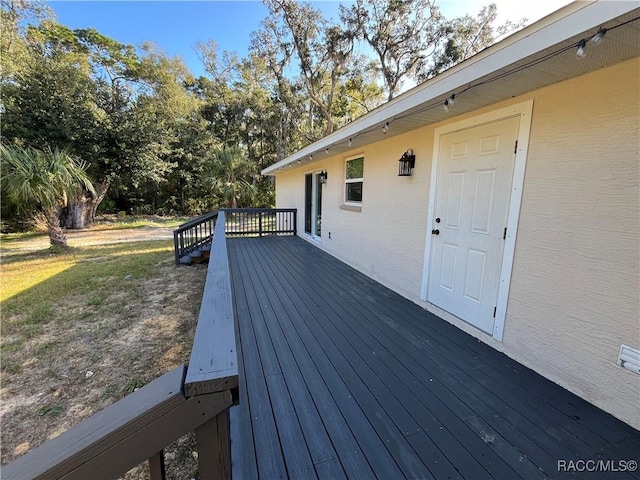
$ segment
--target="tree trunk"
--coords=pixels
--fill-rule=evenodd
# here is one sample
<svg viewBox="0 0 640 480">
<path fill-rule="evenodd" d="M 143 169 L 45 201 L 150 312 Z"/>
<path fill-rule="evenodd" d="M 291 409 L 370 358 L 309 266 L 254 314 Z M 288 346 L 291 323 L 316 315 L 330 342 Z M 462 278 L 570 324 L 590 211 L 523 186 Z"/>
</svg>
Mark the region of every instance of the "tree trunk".
<svg viewBox="0 0 640 480">
<path fill-rule="evenodd" d="M 59 217 L 59 208 L 54 209 L 49 209 L 44 212 L 46 217 L 47 223 L 47 228 L 50 240 L 50 244 L 56 246 L 67 247 L 67 239 L 65 234 L 60 224 Z"/>
<path fill-rule="evenodd" d="M 105 180 L 95 187 L 96 195 L 84 190 L 80 190 L 76 196 L 69 198 L 67 206 L 61 210 L 60 217 L 60 221 L 63 226 L 69 229 L 82 229 L 86 228 L 94 223 L 97 209 L 104 198 L 107 192 L 110 183 L 109 180 Z"/>
</svg>

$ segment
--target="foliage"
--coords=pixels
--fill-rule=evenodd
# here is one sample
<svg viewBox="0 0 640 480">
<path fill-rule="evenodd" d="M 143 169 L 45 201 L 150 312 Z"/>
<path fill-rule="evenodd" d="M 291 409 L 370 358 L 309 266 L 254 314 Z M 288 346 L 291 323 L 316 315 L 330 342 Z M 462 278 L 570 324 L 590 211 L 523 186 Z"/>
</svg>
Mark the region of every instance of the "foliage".
<svg viewBox="0 0 640 480">
<path fill-rule="evenodd" d="M 77 187 L 92 188 L 90 180 L 85 171 L 85 166 L 73 158 L 67 151 L 53 150 L 42 151 L 29 147 L 24 148 L 5 146 L 0 146 L 0 166 L 2 173 L 0 179 L 2 187 L 3 198 L 7 201 L 15 203 L 19 207 L 39 206 L 46 210 L 60 206 L 64 201 L 65 197 L 73 193 Z"/>
<path fill-rule="evenodd" d="M 93 190 L 91 182 L 85 171 L 86 166 L 76 161 L 67 151 L 53 150 L 40 151 L 31 147 L 22 148 L 18 147 L 0 146 L 0 180 L 2 195 L 5 202 L 15 205 L 18 211 L 22 208 L 40 208 L 46 218 L 47 228 L 50 238 L 51 244 L 66 245 L 66 239 L 59 225 L 58 214 L 59 209 L 64 206 L 68 197 L 73 195 L 78 188 Z"/>
<path fill-rule="evenodd" d="M 125 45 L 91 28 L 71 29 L 57 22 L 42 0 L 0 0 L 2 62 L 0 73 L 2 128 L 0 135 L 4 145 L 50 151 L 63 150 L 81 160 L 93 182 L 67 193 L 58 217 L 66 228 L 83 228 L 92 224 L 102 201 L 104 211 L 152 214 L 199 214 L 221 205 L 270 206 L 274 203 L 273 181 L 258 174 L 261 170 L 352 121 L 394 97 L 412 82 L 421 82 L 485 48 L 499 36 L 523 25 L 509 22 L 496 26 L 496 5 L 485 6 L 476 17 L 470 15 L 450 20 L 443 17 L 435 0 L 360 0 L 342 7 L 338 20 L 329 20 L 310 4 L 286 0 L 264 0 L 269 13 L 252 37 L 250 53 L 243 59 L 233 52 L 220 52 L 214 40 L 200 41 L 195 48 L 208 74 L 195 78 L 179 58 L 169 56 L 153 44 Z M 21 219 L 15 202 L 2 202 L 3 226 Z M 19 205 L 25 217 L 32 217 L 34 202 Z"/>
<path fill-rule="evenodd" d="M 54 416 L 58 415 L 63 411 L 63 407 L 60 405 L 43 405 L 45 406 L 38 407 L 35 412 L 38 416 L 50 415 Z"/>
<path fill-rule="evenodd" d="M 233 208 L 248 207 L 253 205 L 257 195 L 257 190 L 254 182 L 258 174 L 255 163 L 247 159 L 238 148 L 228 147 L 216 150 L 210 170 L 205 174 L 205 181 L 211 186 L 211 190 L 220 208 Z"/>
<path fill-rule="evenodd" d="M 349 7 L 341 6 L 341 17 L 359 39 L 366 41 L 376 54 L 389 101 L 400 91 L 404 77 L 415 78 L 417 72 L 434 52 L 442 34 L 441 26 L 443 19 L 434 0 L 416 0 L 412 1 L 390 0 L 358 0 Z"/>
<path fill-rule="evenodd" d="M 468 15 L 444 22 L 442 29 L 446 39 L 443 46 L 434 57 L 431 65 L 422 65 L 417 78 L 422 81 L 439 73 L 474 55 L 495 42 L 497 38 L 508 34 L 523 27 L 526 22 L 524 18 L 516 23 L 508 21 L 498 27 L 494 26 L 497 16 L 497 8 L 495 4 L 491 4 L 482 8 L 476 18 Z"/>
<path fill-rule="evenodd" d="M 466 59 L 492 44 L 498 36 L 504 35 L 524 25 L 524 19 L 518 23 L 508 22 L 496 27 L 497 7 L 493 4 L 483 7 L 476 18 L 469 15 L 449 20 L 443 16 L 435 0 L 357 0 L 353 5 L 340 7 L 342 21 L 347 25 L 355 37 L 366 42 L 374 51 L 377 59 L 382 82 L 385 86 L 387 99 L 390 100 L 399 93 L 405 81 L 410 80 L 419 83 Z"/>
</svg>

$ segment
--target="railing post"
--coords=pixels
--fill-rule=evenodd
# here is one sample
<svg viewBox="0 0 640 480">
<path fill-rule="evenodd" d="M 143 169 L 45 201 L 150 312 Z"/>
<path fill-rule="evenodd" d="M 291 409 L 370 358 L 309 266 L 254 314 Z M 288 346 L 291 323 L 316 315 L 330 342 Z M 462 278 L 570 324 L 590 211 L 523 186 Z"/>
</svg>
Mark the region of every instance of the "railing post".
<svg viewBox="0 0 640 480">
<path fill-rule="evenodd" d="M 262 225 L 262 211 L 258 212 L 259 226 L 259 236 L 262 237 L 263 232 Z"/>
<path fill-rule="evenodd" d="M 297 235 L 297 210 L 293 210 L 292 214 L 293 216 L 293 234 L 296 235 Z"/>
<path fill-rule="evenodd" d="M 176 266 L 180 265 L 180 257 L 178 239 L 178 235 L 179 235 L 177 231 L 173 231 L 174 240 L 174 244 L 175 262 Z"/>
<path fill-rule="evenodd" d="M 231 480 L 231 448 L 229 414 L 229 410 L 226 409 L 215 417 L 202 425 L 195 429 L 198 452 L 198 471 L 201 479 L 222 480 Z"/>
</svg>

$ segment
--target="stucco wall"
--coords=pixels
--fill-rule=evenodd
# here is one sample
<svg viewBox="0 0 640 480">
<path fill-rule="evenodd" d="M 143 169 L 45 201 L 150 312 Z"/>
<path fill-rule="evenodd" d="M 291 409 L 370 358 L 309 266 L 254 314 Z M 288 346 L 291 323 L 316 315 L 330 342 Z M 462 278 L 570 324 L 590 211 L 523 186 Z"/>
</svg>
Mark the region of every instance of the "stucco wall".
<svg viewBox="0 0 640 480">
<path fill-rule="evenodd" d="M 323 197 L 323 237 L 320 247 L 408 298 L 428 308 L 473 335 L 630 424 L 640 429 L 640 376 L 615 365 L 620 343 L 640 348 L 640 87 L 640 63 L 638 59 L 589 74 L 504 102 L 494 108 L 533 99 L 534 105 L 521 211 L 503 341 L 498 341 L 435 307 L 419 301 L 422 279 L 434 129 L 446 123 L 428 126 L 403 135 L 358 148 L 349 154 L 365 154 L 364 192 L 361 212 L 342 210 L 344 156 L 277 174 L 277 207 L 298 207 L 301 223 L 304 210 L 303 174 L 314 169 L 325 169 L 330 173 Z M 397 177 L 397 160 L 408 147 L 416 152 L 416 166 L 413 177 Z M 451 118 L 452 122 L 494 109 L 490 108 Z"/>
</svg>

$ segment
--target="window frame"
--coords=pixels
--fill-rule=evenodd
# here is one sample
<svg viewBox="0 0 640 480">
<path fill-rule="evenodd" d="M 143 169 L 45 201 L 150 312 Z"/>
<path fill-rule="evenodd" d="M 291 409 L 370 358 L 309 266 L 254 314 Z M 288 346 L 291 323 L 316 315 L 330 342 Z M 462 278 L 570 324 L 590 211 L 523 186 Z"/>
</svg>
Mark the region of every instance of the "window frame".
<svg viewBox="0 0 640 480">
<path fill-rule="evenodd" d="M 349 200 L 347 196 L 348 194 L 347 185 L 353 183 L 361 183 L 362 194 L 364 197 L 364 164 L 365 158 L 364 154 L 360 154 L 346 158 L 345 157 L 344 168 L 344 182 L 343 195 L 344 205 L 358 207 L 362 206 L 362 200 L 358 201 L 353 200 Z M 358 160 L 362 158 L 362 177 L 347 179 L 347 166 L 350 161 Z"/>
</svg>

